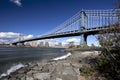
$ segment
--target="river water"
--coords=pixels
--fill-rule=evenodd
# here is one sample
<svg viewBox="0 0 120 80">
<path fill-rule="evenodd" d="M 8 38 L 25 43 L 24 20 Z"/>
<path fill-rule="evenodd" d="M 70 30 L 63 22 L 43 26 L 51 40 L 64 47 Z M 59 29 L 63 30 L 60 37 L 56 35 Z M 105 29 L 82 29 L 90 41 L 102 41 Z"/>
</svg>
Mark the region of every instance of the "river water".
<svg viewBox="0 0 120 80">
<path fill-rule="evenodd" d="M 3 47 L 0 47 L 0 76 L 3 72 L 4 73 L 13 66 L 20 64 L 32 63 L 38 61 L 44 60 L 48 59 L 47 60 L 60 56 L 64 55 L 65 53 L 63 48 L 41 48 L 25 47 L 5 47 L 7 48 Z"/>
</svg>

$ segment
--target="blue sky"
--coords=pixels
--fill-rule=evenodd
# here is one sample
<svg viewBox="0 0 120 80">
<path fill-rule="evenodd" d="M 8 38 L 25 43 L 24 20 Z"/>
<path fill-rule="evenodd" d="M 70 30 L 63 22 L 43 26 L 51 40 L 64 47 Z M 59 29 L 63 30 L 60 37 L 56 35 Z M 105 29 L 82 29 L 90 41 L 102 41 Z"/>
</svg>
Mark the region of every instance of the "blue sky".
<svg viewBox="0 0 120 80">
<path fill-rule="evenodd" d="M 1 41 L 6 35 L 7 37 L 6 33 L 11 32 L 14 34 L 15 32 L 17 37 L 18 34 L 16 33 L 20 33 L 26 35 L 26 37 L 33 36 L 31 37 L 35 36 L 34 37 L 45 33 L 48 32 L 56 27 L 75 14 L 82 9 L 91 9 L 89 10 L 96 9 L 108 9 L 115 8 L 115 3 L 118 1 L 116 0 L 0 0 L 0 32 L 5 33 L 3 38 L 3 33 L 1 38 L 0 36 Z M 92 37 L 88 37 L 88 44 L 91 44 L 91 41 L 96 44 L 98 44 L 93 41 L 97 41 L 95 39 L 95 37 L 91 36 Z M 62 40 L 64 40 L 67 38 L 63 38 Z M 77 38 L 79 37 L 74 37 Z M 61 42 L 61 38 L 60 40 Z"/>
</svg>

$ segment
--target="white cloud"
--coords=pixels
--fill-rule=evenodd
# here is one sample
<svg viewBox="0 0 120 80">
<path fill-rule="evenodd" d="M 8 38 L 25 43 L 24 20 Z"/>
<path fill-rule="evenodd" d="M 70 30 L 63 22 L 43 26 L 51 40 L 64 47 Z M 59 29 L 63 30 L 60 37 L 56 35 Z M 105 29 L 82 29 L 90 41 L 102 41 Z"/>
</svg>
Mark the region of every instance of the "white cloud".
<svg viewBox="0 0 120 80">
<path fill-rule="evenodd" d="M 2 39 L 0 39 L 0 42 L 8 42 L 8 40 Z"/>
<path fill-rule="evenodd" d="M 9 0 L 14 3 L 18 6 L 22 6 L 21 0 Z"/>
<path fill-rule="evenodd" d="M 0 32 L 0 39 L 1 39 L 5 38 L 3 39 L 8 38 L 17 38 L 20 34 L 20 33 L 8 32 Z"/>
<path fill-rule="evenodd" d="M 25 36 L 24 35 L 24 39 L 29 39 L 34 37 L 34 36 L 30 34 Z"/>
<path fill-rule="evenodd" d="M 20 34 L 21 33 L 8 32 L 0 32 L 0 42 L 6 42 L 4 43 L 9 42 L 11 42 L 16 40 L 17 39 L 18 41 L 18 38 Z"/>
<path fill-rule="evenodd" d="M 11 42 L 18 41 L 20 38 L 20 33 L 8 32 L 0 32 L 0 42 Z M 29 39 L 35 37 L 33 35 L 29 34 L 30 35 L 26 35 L 24 36 L 23 34 L 23 38 L 21 35 L 22 39 Z"/>
<path fill-rule="evenodd" d="M 21 40 L 29 39 L 34 37 L 34 36 L 30 34 L 28 35 L 22 35 L 20 39 L 20 33 L 18 37 L 13 39 L 12 42 L 18 41 Z"/>
<path fill-rule="evenodd" d="M 76 38 L 70 38 L 66 40 L 67 43 L 72 42 L 79 43 L 80 41 L 80 39 Z"/>
</svg>

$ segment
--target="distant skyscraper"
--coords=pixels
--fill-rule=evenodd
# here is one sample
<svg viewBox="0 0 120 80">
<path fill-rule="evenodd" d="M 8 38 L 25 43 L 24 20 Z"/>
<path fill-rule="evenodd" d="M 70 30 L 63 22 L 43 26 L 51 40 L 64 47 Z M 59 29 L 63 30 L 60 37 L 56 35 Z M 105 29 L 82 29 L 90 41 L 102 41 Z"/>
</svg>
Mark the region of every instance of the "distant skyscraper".
<svg viewBox="0 0 120 80">
<path fill-rule="evenodd" d="M 69 46 L 69 44 L 65 44 L 65 46 L 64 47 L 68 48 Z"/>
<path fill-rule="evenodd" d="M 30 43 L 31 42 L 26 42 L 25 45 L 27 46 L 31 46 Z"/>
<path fill-rule="evenodd" d="M 39 47 L 44 47 L 44 42 L 40 42 Z"/>
<path fill-rule="evenodd" d="M 62 47 L 62 43 L 60 41 L 58 44 L 59 47 Z"/>
<path fill-rule="evenodd" d="M 60 42 L 56 44 L 55 43 L 55 47 L 59 47 L 57 48 L 62 47 L 62 43 Z"/>
<path fill-rule="evenodd" d="M 33 47 L 37 47 L 37 43 L 36 42 L 32 42 L 31 45 Z"/>
<path fill-rule="evenodd" d="M 45 47 L 49 47 L 49 43 L 47 42 L 45 42 Z"/>
</svg>

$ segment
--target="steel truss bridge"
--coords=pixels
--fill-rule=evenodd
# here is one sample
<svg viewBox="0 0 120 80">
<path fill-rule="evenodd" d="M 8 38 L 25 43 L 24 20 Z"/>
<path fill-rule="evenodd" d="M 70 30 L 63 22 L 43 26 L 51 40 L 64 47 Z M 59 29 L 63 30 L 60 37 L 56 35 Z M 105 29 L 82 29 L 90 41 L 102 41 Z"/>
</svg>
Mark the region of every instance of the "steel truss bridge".
<svg viewBox="0 0 120 80">
<path fill-rule="evenodd" d="M 76 14 L 57 27 L 51 31 L 45 34 L 38 37 L 22 40 L 17 41 L 12 43 L 13 45 L 17 45 L 19 43 L 24 43 L 29 41 L 40 40 L 46 39 L 57 38 L 65 37 L 76 36 L 81 36 L 80 46 L 81 45 L 87 45 L 87 37 L 90 35 L 99 34 L 100 31 L 104 30 L 109 29 L 109 27 L 116 24 L 120 24 L 120 9 L 109 9 L 107 10 L 82 10 L 80 11 Z"/>
</svg>

